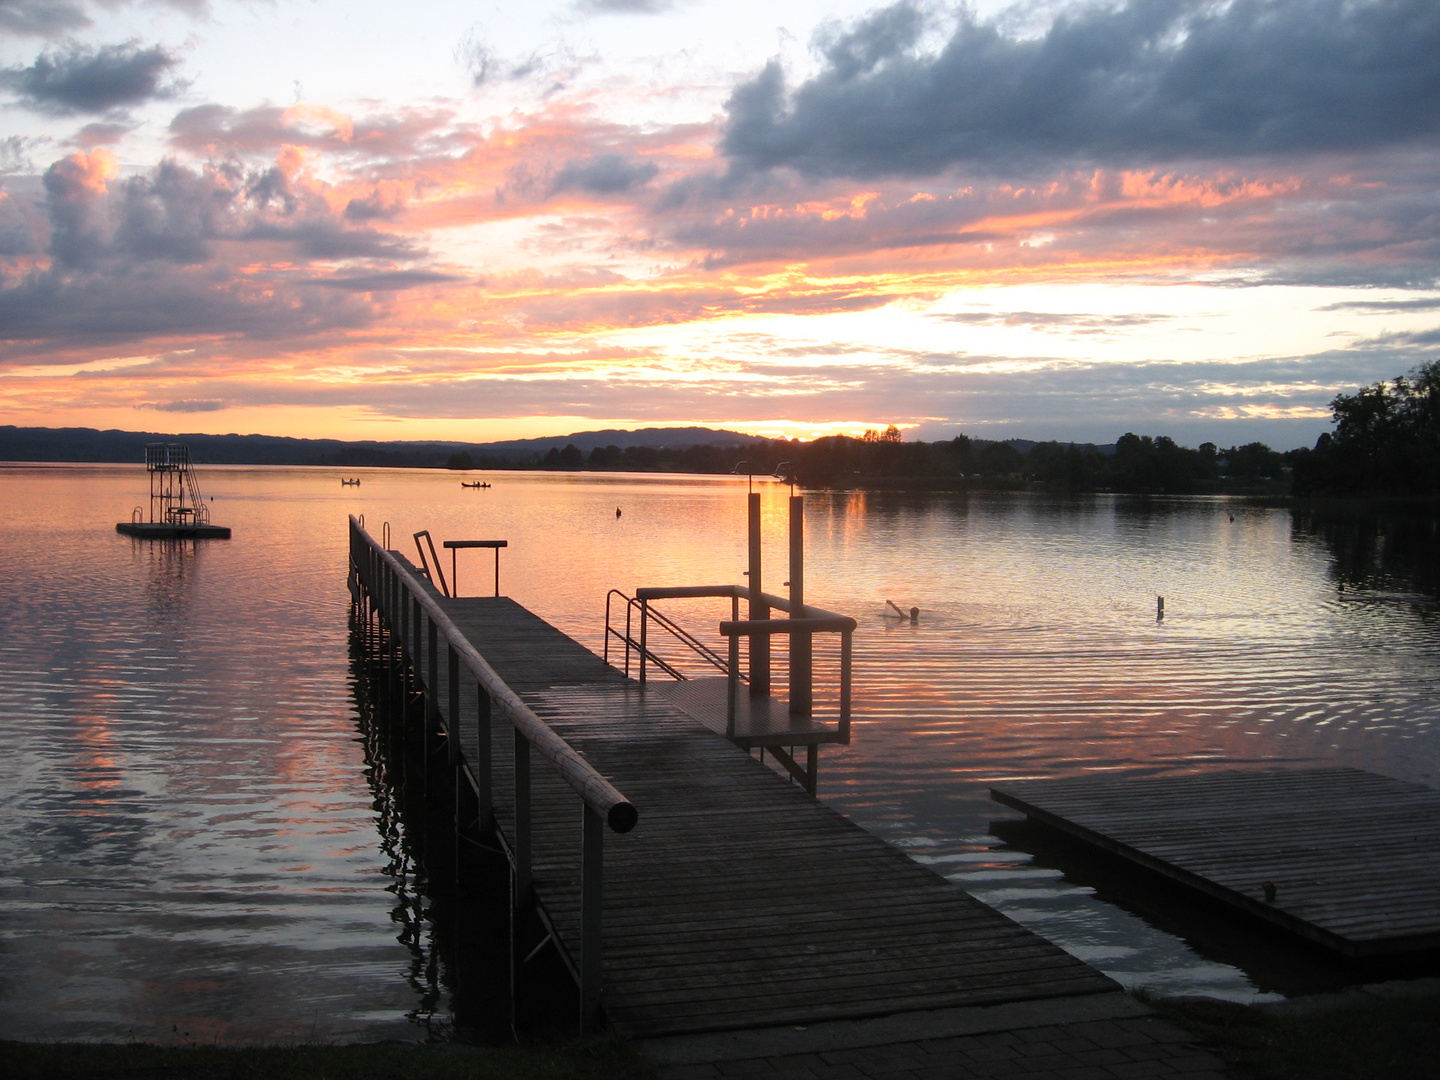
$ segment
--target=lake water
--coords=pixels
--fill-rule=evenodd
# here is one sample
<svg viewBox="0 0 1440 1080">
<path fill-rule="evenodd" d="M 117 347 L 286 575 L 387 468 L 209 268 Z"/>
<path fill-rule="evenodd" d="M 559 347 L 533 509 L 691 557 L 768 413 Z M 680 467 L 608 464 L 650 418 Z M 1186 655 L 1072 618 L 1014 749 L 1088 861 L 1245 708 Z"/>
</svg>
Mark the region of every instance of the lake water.
<svg viewBox="0 0 1440 1080">
<path fill-rule="evenodd" d="M 142 467 L 4 465 L 0 470 L 0 661 L 0 791 L 7 807 L 0 842 L 0 1027 L 9 1037 L 252 1041 L 412 1039 L 444 1028 L 444 978 L 419 973 L 401 876 L 358 718 L 345 582 L 346 514 L 356 513 L 406 551 L 419 528 L 442 538 L 505 538 L 500 589 L 598 651 L 608 588 L 741 582 L 745 559 L 743 478 L 495 473 L 491 490 L 462 490 L 454 473 L 363 469 L 361 487 L 341 487 L 336 469 L 210 468 L 200 474 L 216 522 L 233 527 L 233 540 L 175 545 L 132 541 L 112 531 L 148 490 Z M 1439 548 L 1433 521 L 1311 517 L 1221 499 L 1145 500 L 1098 496 L 807 493 L 807 600 L 857 617 L 854 743 L 822 753 L 820 796 L 859 823 L 1128 985 L 1243 999 L 1284 987 L 1220 960 L 1110 902 L 1080 875 L 997 840 L 991 823 L 1015 817 L 987 799 L 990 783 L 1027 776 L 1179 774 L 1226 766 L 1338 762 L 1440 787 L 1440 614 L 1411 594 L 1435 592 Z M 770 590 L 785 580 L 786 487 L 762 485 Z M 459 581 L 465 594 L 490 591 L 490 553 L 463 553 Z M 676 608 L 690 627 L 714 629 L 724 606 Z M 922 609 L 918 623 L 885 618 L 885 599 Z"/>
</svg>

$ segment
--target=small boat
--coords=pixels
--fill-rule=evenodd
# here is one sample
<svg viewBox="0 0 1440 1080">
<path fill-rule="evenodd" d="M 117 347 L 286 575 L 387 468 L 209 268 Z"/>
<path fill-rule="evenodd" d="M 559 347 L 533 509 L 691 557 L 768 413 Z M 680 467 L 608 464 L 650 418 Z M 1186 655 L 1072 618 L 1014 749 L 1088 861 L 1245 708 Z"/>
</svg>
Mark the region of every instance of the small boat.
<svg viewBox="0 0 1440 1080">
<path fill-rule="evenodd" d="M 360 486 L 361 482 L 360 478 L 348 479 L 342 478 L 340 481 L 343 486 Z"/>
<path fill-rule="evenodd" d="M 480 489 L 481 488 L 489 488 L 493 485 L 487 482 L 466 482 L 462 481 L 461 484 L 462 488 Z"/>
</svg>

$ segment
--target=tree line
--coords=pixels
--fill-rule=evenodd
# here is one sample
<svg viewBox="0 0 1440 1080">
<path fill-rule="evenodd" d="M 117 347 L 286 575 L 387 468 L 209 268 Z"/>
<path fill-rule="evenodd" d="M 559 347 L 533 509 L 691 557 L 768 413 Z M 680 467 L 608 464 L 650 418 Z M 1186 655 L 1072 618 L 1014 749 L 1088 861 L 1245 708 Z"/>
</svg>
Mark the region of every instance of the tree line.
<svg viewBox="0 0 1440 1080">
<path fill-rule="evenodd" d="M 1188 449 L 1167 436 L 1124 434 L 1112 445 L 977 439 L 963 434 L 945 442 L 905 442 L 895 425 L 860 437 L 832 436 L 809 441 L 761 440 L 746 446 L 696 446 L 685 449 L 596 447 L 588 456 L 573 446 L 551 451 L 538 463 L 542 468 L 652 471 L 728 472 L 742 454 L 756 472 L 768 472 L 783 462 L 788 476 L 812 488 L 857 486 L 1015 490 L 1025 488 L 1153 494 L 1236 493 L 1314 496 L 1440 497 L 1440 361 L 1424 364 L 1406 375 L 1336 396 L 1330 405 L 1334 430 L 1321 435 L 1314 447 L 1278 452 L 1260 441 L 1223 448 L 1209 441 Z"/>
<path fill-rule="evenodd" d="M 1288 490 L 1290 469 L 1286 456 L 1259 442 L 1223 449 L 1209 442 L 1196 449 L 1183 448 L 1166 436 L 1123 435 L 1113 446 L 1074 443 L 982 440 L 961 434 L 948 441 L 905 442 L 893 425 L 882 432 L 872 431 L 861 437 L 831 436 L 810 441 L 786 440 L 757 441 L 747 446 L 694 446 L 683 449 L 596 447 L 587 455 L 572 445 L 550 451 L 536 463 L 541 468 L 558 470 L 732 472 L 743 455 L 751 472 L 768 473 L 780 468 L 788 477 L 810 487 L 850 487 L 857 486 L 1012 490 L 1043 487 L 1074 491 L 1106 490 L 1136 493 L 1191 493 L 1234 489 L 1276 493 Z"/>
</svg>

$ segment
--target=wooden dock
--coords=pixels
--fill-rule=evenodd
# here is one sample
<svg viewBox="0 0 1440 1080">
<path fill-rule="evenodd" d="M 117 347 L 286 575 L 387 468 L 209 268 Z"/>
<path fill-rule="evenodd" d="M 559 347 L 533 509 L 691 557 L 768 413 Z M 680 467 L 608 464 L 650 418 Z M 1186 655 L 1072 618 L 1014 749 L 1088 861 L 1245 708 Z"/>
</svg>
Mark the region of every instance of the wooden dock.
<svg viewBox="0 0 1440 1080">
<path fill-rule="evenodd" d="M 1349 768 L 1311 768 L 1156 778 L 1094 777 L 1009 783 L 991 789 L 992 798 L 1038 821 L 1179 882 L 1348 957 L 1375 957 L 1440 947 L 1440 791 Z"/>
<path fill-rule="evenodd" d="M 607 1021 L 623 1035 L 639 1038 L 786 1029 L 833 1021 L 907 1015 L 924 1031 L 924 1019 L 963 1007 L 1052 1002 L 1059 1016 L 1076 1002 L 1118 997 L 1118 985 L 869 834 L 683 711 L 654 686 L 641 686 L 509 598 L 444 598 L 392 553 L 383 562 L 404 572 L 405 582 L 371 582 L 395 612 L 432 604 L 521 701 L 638 811 L 638 825 L 605 837 L 600 999 Z M 506 723 L 493 722 L 483 743 L 477 718 L 489 715 L 468 667 L 451 680 L 452 653 L 443 640 L 402 621 L 400 637 L 420 650 L 408 660 L 430 688 L 455 761 L 473 792 L 489 791 L 498 837 L 514 854 L 523 826 L 515 820 L 517 739 Z M 535 903 L 578 978 L 583 979 L 586 911 L 580 807 L 572 784 L 542 762 L 530 771 L 529 863 Z"/>
</svg>

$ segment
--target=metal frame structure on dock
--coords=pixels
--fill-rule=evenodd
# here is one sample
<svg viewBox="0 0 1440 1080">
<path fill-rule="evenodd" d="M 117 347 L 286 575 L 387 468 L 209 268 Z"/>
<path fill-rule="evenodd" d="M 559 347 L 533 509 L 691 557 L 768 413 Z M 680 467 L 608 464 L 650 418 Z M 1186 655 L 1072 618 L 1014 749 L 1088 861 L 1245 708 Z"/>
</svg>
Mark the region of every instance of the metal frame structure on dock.
<svg viewBox="0 0 1440 1080">
<path fill-rule="evenodd" d="M 623 670 L 630 675 L 632 652 L 637 660 L 637 681 L 645 687 L 652 667 L 674 681 L 658 685 L 656 692 L 745 750 L 768 751 L 812 796 L 817 792 L 819 747 L 825 743 L 850 744 L 854 619 L 804 602 L 804 496 L 789 496 L 789 597 L 783 597 L 763 591 L 760 494 L 752 491 L 747 496 L 747 585 L 640 587 L 632 597 L 612 588 L 606 599 L 605 657 L 608 662 L 611 639 L 618 639 L 623 650 Z M 727 641 L 727 655 L 723 657 L 652 605 L 660 599 L 730 599 L 731 619 L 719 622 L 719 632 Z M 834 725 L 814 719 L 814 639 L 815 634 L 835 634 L 840 638 L 838 718 Z M 723 696 L 718 694 L 713 680 L 691 678 L 653 651 L 650 635 L 652 624 L 723 675 Z M 788 702 L 773 699 L 771 637 L 789 636 Z M 618 596 L 625 605 L 624 633 L 612 625 L 611 599 Z M 741 672 L 740 639 L 747 639 L 748 672 Z M 796 747 L 805 747 L 805 765 L 795 761 Z M 748 601 L 748 619 L 740 619 L 740 600 Z M 772 619 L 774 609 L 786 613 L 788 618 Z"/>
</svg>

